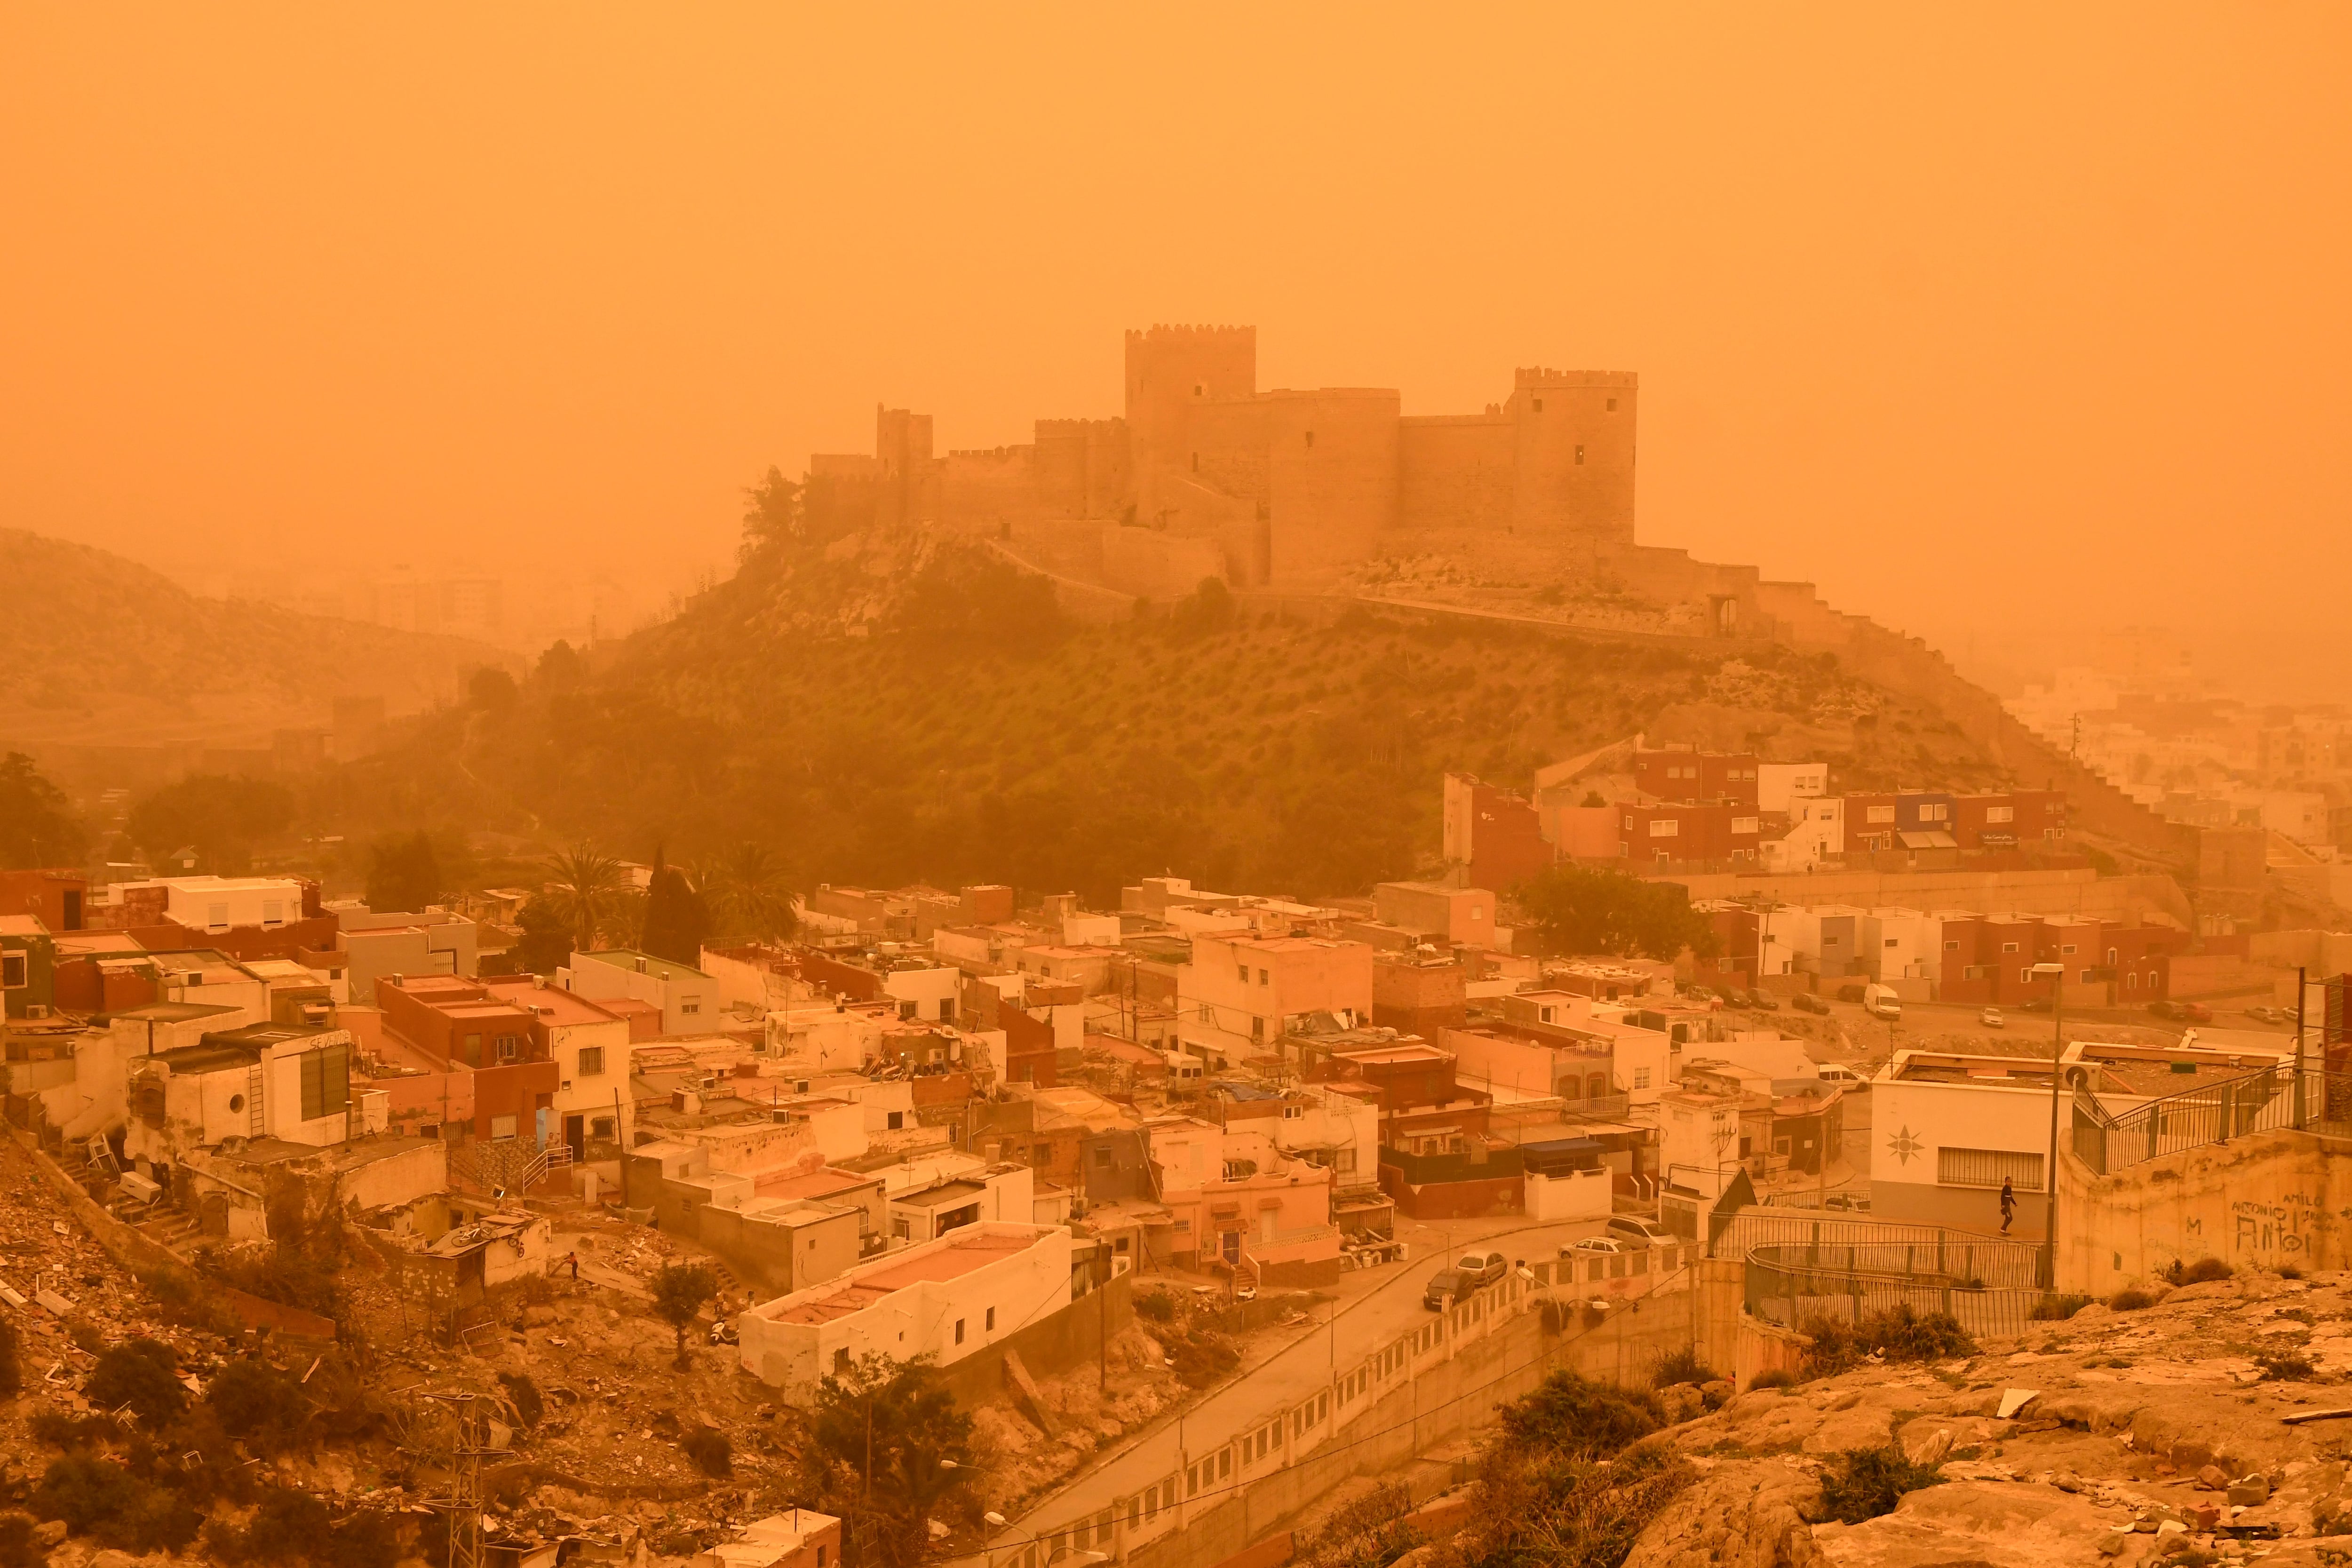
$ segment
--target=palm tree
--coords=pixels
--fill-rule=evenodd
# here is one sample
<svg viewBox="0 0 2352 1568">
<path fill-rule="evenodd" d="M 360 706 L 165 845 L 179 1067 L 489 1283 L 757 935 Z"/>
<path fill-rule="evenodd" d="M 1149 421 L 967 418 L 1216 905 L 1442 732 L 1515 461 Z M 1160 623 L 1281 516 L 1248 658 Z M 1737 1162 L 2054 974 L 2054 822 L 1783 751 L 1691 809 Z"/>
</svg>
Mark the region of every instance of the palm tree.
<svg viewBox="0 0 2352 1568">
<path fill-rule="evenodd" d="M 572 931 L 577 950 L 594 949 L 601 933 L 616 931 L 624 921 L 633 889 L 618 861 L 583 844 L 550 857 L 540 895 L 549 904 L 551 911 Z"/>
<path fill-rule="evenodd" d="M 746 841 L 722 853 L 709 865 L 701 881 L 717 932 L 730 938 L 746 937 L 765 942 L 791 936 L 798 924 L 793 896 L 782 862 L 764 846 Z"/>
</svg>

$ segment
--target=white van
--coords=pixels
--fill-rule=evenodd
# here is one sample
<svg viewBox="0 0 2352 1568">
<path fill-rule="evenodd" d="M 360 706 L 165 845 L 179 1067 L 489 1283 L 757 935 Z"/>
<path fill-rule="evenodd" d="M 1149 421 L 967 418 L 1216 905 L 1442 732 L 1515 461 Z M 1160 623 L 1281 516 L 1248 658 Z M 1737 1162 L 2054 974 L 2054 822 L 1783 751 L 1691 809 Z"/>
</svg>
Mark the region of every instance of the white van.
<svg viewBox="0 0 2352 1568">
<path fill-rule="evenodd" d="M 1872 1016 L 1885 1020 L 1900 1019 L 1902 1010 L 1899 997 L 1892 988 L 1882 984 L 1873 984 L 1865 987 L 1862 1004 L 1864 1011 Z"/>
</svg>

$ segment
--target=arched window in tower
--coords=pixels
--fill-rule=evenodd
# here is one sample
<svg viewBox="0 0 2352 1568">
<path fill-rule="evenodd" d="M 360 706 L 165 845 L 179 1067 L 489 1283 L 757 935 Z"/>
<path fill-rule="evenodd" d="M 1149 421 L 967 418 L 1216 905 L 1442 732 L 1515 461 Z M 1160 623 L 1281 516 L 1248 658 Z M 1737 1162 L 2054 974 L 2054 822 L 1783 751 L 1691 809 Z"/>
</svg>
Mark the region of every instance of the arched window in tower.
<svg viewBox="0 0 2352 1568">
<path fill-rule="evenodd" d="M 1312 448 L 1315 443 L 1315 433 L 1311 430 L 1305 432 L 1305 444 L 1308 448 Z"/>
<path fill-rule="evenodd" d="M 1612 413 L 1618 410 L 1618 399 L 1612 397 L 1606 400 L 1606 411 Z"/>
</svg>

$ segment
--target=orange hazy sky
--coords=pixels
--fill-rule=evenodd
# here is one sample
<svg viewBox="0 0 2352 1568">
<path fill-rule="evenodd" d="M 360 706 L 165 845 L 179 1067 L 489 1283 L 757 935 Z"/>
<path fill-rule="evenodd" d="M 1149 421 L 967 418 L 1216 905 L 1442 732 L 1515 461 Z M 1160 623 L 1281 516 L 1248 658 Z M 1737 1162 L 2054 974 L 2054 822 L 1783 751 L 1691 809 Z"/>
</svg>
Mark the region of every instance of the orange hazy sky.
<svg viewBox="0 0 2352 1568">
<path fill-rule="evenodd" d="M 769 463 L 869 447 L 877 400 L 933 411 L 943 447 L 1025 440 L 1032 417 L 1116 412 L 1121 328 L 1169 320 L 1256 322 L 1263 385 L 1395 384 L 1409 413 L 1474 409 L 1506 395 L 1514 364 L 1634 369 L 1643 377 L 1640 537 L 1816 581 L 1833 600 L 1990 660 L 2027 627 L 2164 624 L 2339 680 L 2352 667 L 2334 634 L 2351 573 L 2352 13 L 2340 6 L 1454 6 L 12 5 L 0 12 L 0 521 L 157 558 L 451 561 L 471 550 L 613 565 L 668 584 L 727 557 L 743 485 Z"/>
</svg>

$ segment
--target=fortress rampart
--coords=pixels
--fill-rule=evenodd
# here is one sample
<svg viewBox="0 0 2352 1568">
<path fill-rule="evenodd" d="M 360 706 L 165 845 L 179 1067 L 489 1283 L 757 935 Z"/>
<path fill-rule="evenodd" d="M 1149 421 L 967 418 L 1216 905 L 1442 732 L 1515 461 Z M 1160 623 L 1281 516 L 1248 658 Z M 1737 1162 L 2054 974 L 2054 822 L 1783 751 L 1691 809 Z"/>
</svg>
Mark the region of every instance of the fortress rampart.
<svg viewBox="0 0 2352 1568">
<path fill-rule="evenodd" d="M 1468 530 L 1581 550 L 1633 542 L 1638 377 L 1630 373 L 1517 368 L 1508 397 L 1476 415 L 1403 417 L 1395 389 L 1261 390 L 1256 383 L 1255 327 L 1160 325 L 1125 333 L 1123 415 L 1108 419 L 1038 419 L 1029 444 L 934 456 L 929 416 L 879 408 L 875 455 L 813 457 L 810 474 L 837 487 L 857 487 L 861 514 L 885 526 L 929 525 L 1003 542 L 1048 523 L 1087 522 L 1102 530 L 1139 529 L 1193 542 L 1181 548 L 1146 548 L 1108 537 L 1088 557 L 1190 571 L 1205 559 L 1235 588 L 1309 592 L 1335 585 L 1352 565 L 1401 550 L 1426 532 Z M 1136 592 L 1186 593 L 1198 578 L 1139 586 Z"/>
</svg>

